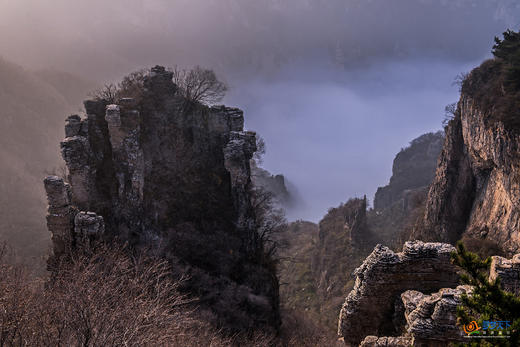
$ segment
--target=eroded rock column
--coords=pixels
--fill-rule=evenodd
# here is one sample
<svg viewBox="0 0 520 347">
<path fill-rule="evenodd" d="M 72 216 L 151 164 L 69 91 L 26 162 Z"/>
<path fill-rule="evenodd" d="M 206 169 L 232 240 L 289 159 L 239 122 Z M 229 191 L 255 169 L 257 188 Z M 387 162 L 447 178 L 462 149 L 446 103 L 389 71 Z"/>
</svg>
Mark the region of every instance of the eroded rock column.
<svg viewBox="0 0 520 347">
<path fill-rule="evenodd" d="M 250 200 L 251 172 L 249 163 L 256 149 L 256 136 L 255 132 L 233 131 L 230 134 L 230 139 L 224 149 L 225 167 L 229 171 L 231 178 L 232 193 L 234 197 L 234 204 L 238 214 L 237 223 L 237 228 L 247 234 L 248 247 L 248 252 L 255 252 L 258 248 L 257 241 L 258 243 L 255 227 L 255 219 Z"/>
<path fill-rule="evenodd" d="M 60 258 L 63 255 L 69 253 L 72 246 L 73 238 L 71 232 L 73 228 L 75 215 L 77 211 L 71 204 L 71 190 L 70 185 L 65 182 L 62 178 L 55 176 L 48 176 L 44 181 L 44 186 L 47 194 L 48 204 L 47 226 L 52 235 L 54 259 Z"/>
</svg>

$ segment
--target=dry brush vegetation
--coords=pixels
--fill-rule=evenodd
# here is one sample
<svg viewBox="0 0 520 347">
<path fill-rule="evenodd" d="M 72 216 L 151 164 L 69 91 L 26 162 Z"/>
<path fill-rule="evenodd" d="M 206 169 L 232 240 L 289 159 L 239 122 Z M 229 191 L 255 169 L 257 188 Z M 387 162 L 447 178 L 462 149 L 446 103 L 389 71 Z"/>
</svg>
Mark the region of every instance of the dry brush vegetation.
<svg viewBox="0 0 520 347">
<path fill-rule="evenodd" d="M 172 280 L 170 265 L 164 261 L 120 247 L 99 246 L 94 253 L 77 255 L 60 265 L 58 271 L 46 279 L 32 277 L 24 266 L 14 265 L 9 262 L 6 246 L 0 249 L 0 346 L 220 346 L 250 345 L 255 346 L 308 346 L 331 345 L 335 341 L 323 336 L 315 326 L 294 313 L 287 313 L 282 332 L 277 336 L 256 332 L 241 336 L 224 336 L 216 329 L 203 321 L 204 314 L 198 311 L 195 300 L 179 293 L 178 287 L 183 279 Z"/>
</svg>

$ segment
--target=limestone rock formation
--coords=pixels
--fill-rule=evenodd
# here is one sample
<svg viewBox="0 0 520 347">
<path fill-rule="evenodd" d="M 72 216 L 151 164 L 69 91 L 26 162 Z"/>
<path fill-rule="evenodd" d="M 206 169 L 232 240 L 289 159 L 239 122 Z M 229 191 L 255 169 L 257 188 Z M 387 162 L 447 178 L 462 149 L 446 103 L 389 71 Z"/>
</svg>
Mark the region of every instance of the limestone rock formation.
<svg viewBox="0 0 520 347">
<path fill-rule="evenodd" d="M 315 290 L 322 316 L 329 318 L 326 323 L 335 324 L 338 312 L 344 299 L 345 288 L 352 285 L 349 275 L 370 251 L 375 244 L 373 235 L 367 227 L 366 208 L 366 197 L 362 199 L 358 198 L 351 199 L 345 203 L 335 208 L 331 208 L 319 224 L 318 240 L 315 245 L 311 266 L 314 277 Z"/>
<path fill-rule="evenodd" d="M 426 243 L 416 241 L 406 243 L 402 253 L 394 253 L 387 248 L 378 245 L 372 253 L 356 271 L 356 285 L 348 296 L 342 309 L 339 322 L 339 333 L 347 345 L 356 346 L 361 342 L 360 346 L 412 346 L 441 347 L 453 342 L 464 342 L 464 332 L 457 324 L 457 308 L 462 302 L 462 295 L 471 295 L 473 287 L 466 285 L 457 285 L 459 278 L 458 270 L 449 262 L 449 255 L 455 249 L 451 245 L 439 243 Z M 490 281 L 499 278 L 504 290 L 518 294 L 520 286 L 520 253 L 511 258 L 493 257 L 490 269 Z"/>
<path fill-rule="evenodd" d="M 359 346 L 374 347 L 382 346 L 403 347 L 415 346 L 434 347 L 443 347 L 447 345 L 451 342 L 464 342 L 463 331 L 457 324 L 456 307 L 461 304 L 461 295 L 471 293 L 471 288 L 467 286 L 459 286 L 453 289 L 444 288 L 437 292 L 430 295 L 426 295 L 418 291 L 413 290 L 409 290 L 401 294 L 401 302 L 398 303 L 405 312 L 399 312 L 404 315 L 405 321 L 405 329 L 403 335 L 399 336 L 390 336 L 386 337 L 368 336 L 362 342 Z"/>
<path fill-rule="evenodd" d="M 456 308 L 462 303 L 461 298 L 462 294 L 467 294 L 471 293 L 471 287 L 467 286 L 459 286 L 453 289 L 449 288 L 444 288 L 437 292 L 430 295 L 426 295 L 418 291 L 409 290 L 401 294 L 401 299 L 405 309 L 404 313 L 406 321 L 406 335 L 413 338 L 414 345 L 439 346 L 444 346 L 449 342 L 464 342 L 463 331 L 457 324 Z"/>
<path fill-rule="evenodd" d="M 319 224 L 320 228 L 319 237 L 321 245 L 326 247 L 327 243 L 336 241 L 334 235 L 341 234 L 341 238 L 346 246 L 352 246 L 361 249 L 374 246 L 370 244 L 374 239 L 367 227 L 367 219 L 366 214 L 367 202 L 366 195 L 363 199 L 355 198 L 350 200 L 336 208 L 331 208 Z"/>
<path fill-rule="evenodd" d="M 480 100 L 473 95 L 470 88 L 472 83 L 482 83 L 485 78 L 490 82 L 499 77 L 488 71 L 484 78 L 482 70 L 491 62 L 485 62 L 482 66 L 472 71 L 462 88 L 462 92 L 455 117 L 449 124 L 446 130 L 446 138 L 434 180 L 429 191 L 424 218 L 415 230 L 412 237 L 428 241 L 454 242 L 462 237 L 495 242 L 508 256 L 520 251 L 520 136 L 517 130 L 501 120 L 503 115 L 498 114 L 501 100 L 496 100 L 496 106 L 485 108 Z M 476 89 L 481 90 L 485 86 L 480 86 Z"/>
<path fill-rule="evenodd" d="M 340 313 L 338 331 L 347 345 L 357 345 L 368 335 L 399 335 L 394 324 L 395 306 L 396 301 L 400 300 L 400 295 L 407 290 L 419 290 L 429 292 L 435 291 L 446 287 L 456 287 L 459 279 L 456 269 L 450 262 L 450 253 L 455 250 L 451 245 L 439 243 L 425 243 L 418 241 L 405 243 L 402 253 L 395 253 L 388 248 L 378 245 L 355 272 L 356 281 L 353 289 L 347 297 Z"/>
<path fill-rule="evenodd" d="M 172 73 L 157 65 L 145 78 L 140 94 L 132 98 L 123 97 L 114 106 L 103 100 L 85 101 L 86 119 L 71 115 L 66 122 L 66 137 L 61 143 L 62 155 L 68 167 L 68 184 L 56 177 L 48 177 L 45 182 L 49 203 L 48 225 L 54 240 L 54 256 L 48 264 L 76 249 L 86 247 L 93 239 L 127 241 L 131 246 L 149 249 L 168 260 L 189 277 L 182 289 L 200 299 L 201 305 L 215 317 L 216 324 L 232 331 L 242 331 L 254 328 L 277 328 L 280 322 L 278 307 L 278 283 L 273 269 L 264 263 L 262 244 L 256 232 L 256 219 L 251 200 L 250 160 L 256 149 L 255 133 L 243 131 L 244 119 L 242 110 L 221 106 L 209 107 L 185 100 L 172 80 Z"/>
<path fill-rule="evenodd" d="M 74 218 L 78 211 L 71 204 L 71 192 L 70 185 L 65 183 L 63 179 L 56 176 L 49 176 L 44 180 L 44 184 L 48 200 L 48 205 L 47 226 L 52 235 L 53 253 L 55 256 L 69 253 L 73 244 L 73 240 Z M 49 259 L 49 263 L 54 262 L 54 259 Z"/>
<path fill-rule="evenodd" d="M 490 266 L 490 270 L 489 279 L 494 280 L 500 277 L 500 283 L 503 289 L 518 295 L 520 294 L 520 254 L 515 254 L 512 259 L 508 259 L 498 256 L 493 256 L 492 261 Z"/>
</svg>

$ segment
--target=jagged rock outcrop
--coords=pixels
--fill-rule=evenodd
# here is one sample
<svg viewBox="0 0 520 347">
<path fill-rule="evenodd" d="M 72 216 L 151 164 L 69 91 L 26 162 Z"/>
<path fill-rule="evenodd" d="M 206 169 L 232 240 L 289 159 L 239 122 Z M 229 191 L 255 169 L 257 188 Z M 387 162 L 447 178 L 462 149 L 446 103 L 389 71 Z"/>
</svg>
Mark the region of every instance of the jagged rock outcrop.
<svg viewBox="0 0 520 347">
<path fill-rule="evenodd" d="M 199 298 L 203 308 L 209 308 L 217 325 L 232 331 L 265 328 L 277 328 L 280 322 L 278 307 L 278 284 L 274 270 L 263 262 L 262 245 L 257 234 L 255 214 L 251 201 L 250 161 L 256 149 L 255 133 L 243 131 L 244 119 L 242 110 L 222 106 L 208 107 L 185 100 L 172 80 L 172 73 L 157 65 L 145 78 L 140 94 L 133 98 L 123 98 L 111 106 L 104 100 L 85 101 L 86 119 L 71 115 L 66 122 L 66 138 L 61 142 L 62 154 L 68 169 L 68 184 L 56 177 L 48 177 L 45 181 L 49 202 L 48 224 L 54 240 L 54 256 L 49 263 L 67 255 L 70 250 L 87 247 L 93 239 L 126 241 L 133 247 L 147 248 L 171 261 L 178 270 L 189 277 L 181 289 Z"/>
<path fill-rule="evenodd" d="M 63 179 L 56 176 L 49 176 L 44 180 L 44 184 L 48 201 L 48 205 L 47 226 L 52 236 L 53 252 L 53 256 L 66 254 L 70 252 L 73 245 L 73 235 L 72 231 L 74 227 L 74 218 L 78 211 L 71 204 L 71 191 L 69 183 L 65 183 Z M 54 259 L 49 259 L 50 264 L 54 262 Z"/>
<path fill-rule="evenodd" d="M 463 331 L 457 324 L 456 308 L 462 303 L 461 298 L 462 294 L 471 294 L 471 287 L 467 286 L 459 286 L 453 289 L 449 288 L 444 288 L 437 292 L 430 295 L 426 295 L 421 292 L 412 290 L 407 291 L 401 294 L 401 299 L 405 310 L 404 314 L 406 321 L 406 336 L 413 338 L 414 345 L 421 346 L 444 346 L 450 342 L 464 342 Z"/>
<path fill-rule="evenodd" d="M 353 198 L 335 208 L 330 208 L 318 225 L 310 222 L 296 221 L 289 224 L 288 229 L 284 234 L 281 241 L 288 246 L 281 249 L 280 273 L 281 291 L 286 307 L 302 312 L 313 321 L 333 329 L 337 326 L 337 318 L 346 293 L 353 285 L 353 280 L 344 274 L 350 274 L 363 260 L 370 252 L 375 244 L 373 235 L 367 227 L 366 198 Z"/>
<path fill-rule="evenodd" d="M 500 279 L 500 283 L 503 289 L 518 295 L 520 294 L 520 254 L 515 254 L 512 259 L 508 259 L 498 256 L 493 256 L 492 261 L 490 266 L 490 270 L 489 279 L 494 280 L 498 278 Z"/>
<path fill-rule="evenodd" d="M 344 298 L 345 289 L 352 285 L 350 278 L 344 274 L 350 274 L 355 268 L 370 251 L 375 244 L 374 237 L 367 226 L 366 209 L 367 205 L 366 196 L 362 199 L 358 198 L 351 199 L 345 203 L 335 208 L 331 208 L 319 224 L 318 238 L 313 254 L 312 269 L 316 294 L 322 316 L 327 318 L 325 323 L 331 326 L 336 323 L 336 318 Z"/>
<path fill-rule="evenodd" d="M 286 209 L 292 207 L 294 202 L 292 197 L 286 185 L 285 178 L 282 174 L 273 175 L 268 171 L 260 167 L 252 160 L 251 166 L 251 170 L 252 174 L 251 178 L 254 185 L 263 189 L 271 194 L 275 202 L 280 206 Z"/>
<path fill-rule="evenodd" d="M 378 245 L 374 251 L 356 271 L 356 285 L 347 298 L 340 314 L 339 333 L 347 345 L 356 346 L 361 341 L 360 346 L 393 346 L 397 347 L 410 346 L 441 347 L 453 342 L 464 342 L 464 331 L 457 323 L 457 307 L 462 305 L 462 295 L 471 295 L 473 287 L 466 285 L 458 285 L 459 275 L 456 268 L 449 262 L 450 254 L 454 249 L 451 245 L 439 243 L 425 243 L 417 241 L 406 243 L 402 253 L 395 254 L 387 248 Z M 493 257 L 490 269 L 489 280 L 495 280 L 499 277 L 502 288 L 507 291 L 518 294 L 520 287 L 520 253 L 511 258 Z"/>
<path fill-rule="evenodd" d="M 435 178 L 429 191 L 424 218 L 415 230 L 412 238 L 448 242 L 454 242 L 462 237 L 493 242 L 509 255 L 520 251 L 520 136 L 515 128 L 502 120 L 506 118 L 500 111 L 508 96 L 504 90 L 498 91 L 495 100 L 486 100 L 486 106 L 474 90 L 483 91 L 500 78 L 495 68 L 488 68 L 496 62 L 489 60 L 473 71 L 464 82 L 460 99 L 455 117 L 449 124 L 446 130 L 446 137 Z M 490 90 L 484 94 L 494 95 L 495 91 Z"/>
<path fill-rule="evenodd" d="M 424 134 L 410 142 L 410 146 L 400 151 L 396 156 L 393 162 L 392 173 L 389 184 L 383 187 L 378 188 L 374 198 L 374 210 L 381 210 L 389 207 L 400 200 L 403 207 L 406 210 L 407 198 L 411 191 L 423 188 L 429 185 L 432 181 L 434 177 L 437 164 L 437 160 L 442 148 L 444 134 L 441 132 Z"/>
<path fill-rule="evenodd" d="M 353 289 L 347 297 L 340 312 L 338 332 L 347 345 L 357 346 L 367 335 L 399 335 L 393 322 L 395 313 L 395 306 L 396 300 L 400 300 L 400 295 L 407 290 L 417 290 L 432 292 L 447 287 L 456 287 L 459 280 L 456 268 L 450 263 L 450 253 L 455 250 L 451 245 L 439 243 L 425 243 L 417 241 L 415 242 L 406 242 L 401 253 L 395 253 L 388 248 L 378 245 L 366 259 L 360 267 L 355 270 L 356 281 Z"/>
<path fill-rule="evenodd" d="M 360 345 L 364 347 L 377 347 L 381 346 L 402 347 L 416 346 L 433 347 L 443 347 L 447 345 L 451 342 L 464 342 L 464 332 L 457 324 L 456 310 L 457 306 L 461 304 L 461 295 L 471 293 L 471 288 L 467 286 L 459 286 L 453 289 L 444 288 L 437 292 L 430 295 L 426 295 L 418 291 L 413 290 L 409 290 L 401 294 L 401 302 L 398 303 L 400 308 L 405 312 L 400 312 L 404 317 L 405 321 L 404 334 L 400 336 L 391 336 L 385 337 L 369 336 L 364 339 Z"/>
</svg>

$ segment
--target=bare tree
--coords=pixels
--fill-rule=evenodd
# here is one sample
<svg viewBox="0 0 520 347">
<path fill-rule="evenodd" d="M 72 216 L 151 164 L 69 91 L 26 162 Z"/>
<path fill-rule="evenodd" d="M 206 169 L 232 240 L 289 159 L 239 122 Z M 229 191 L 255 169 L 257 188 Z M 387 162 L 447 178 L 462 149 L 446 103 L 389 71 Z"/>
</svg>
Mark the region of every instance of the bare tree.
<svg viewBox="0 0 520 347">
<path fill-rule="evenodd" d="M 92 255 L 74 255 L 70 262 L 62 263 L 49 281 L 32 280 L 23 268 L 7 264 L 3 259 L 4 248 L 0 246 L 0 346 L 161 346 L 198 346 L 212 340 L 211 346 L 229 346 L 231 342 L 219 337 L 216 331 L 193 314 L 193 299 L 189 300 L 178 292 L 179 281 L 171 279 L 171 270 L 166 262 L 140 254 L 129 254 L 124 248 L 100 246 Z"/>
<path fill-rule="evenodd" d="M 197 66 L 189 70 L 181 69 L 176 66 L 171 70 L 173 74 L 173 81 L 179 88 L 179 90 L 186 100 L 193 103 L 200 103 L 210 105 L 215 104 L 221 101 L 225 95 L 228 89 L 227 85 L 218 79 L 214 71 Z M 103 100 L 109 103 L 115 103 L 121 98 L 130 97 L 139 100 L 144 90 L 144 81 L 149 72 L 149 69 L 142 69 L 131 73 L 123 78 L 121 82 L 116 85 L 112 83 L 106 84 L 101 88 L 88 94 L 96 100 Z"/>
<path fill-rule="evenodd" d="M 106 84 L 101 88 L 97 90 L 93 91 L 89 93 L 89 96 L 94 98 L 96 100 L 105 100 L 107 103 L 112 104 L 116 102 L 117 98 L 118 91 L 118 87 L 115 84 L 111 83 L 110 84 Z"/>
<path fill-rule="evenodd" d="M 151 69 L 140 69 L 142 70 L 135 71 L 124 77 L 122 81 L 118 85 L 118 98 L 133 98 L 139 100 L 141 97 L 144 90 L 144 82 L 146 77 L 149 73 Z"/>
<path fill-rule="evenodd" d="M 88 95 L 96 100 L 102 100 L 110 104 L 116 103 L 122 98 L 132 98 L 139 100 L 144 90 L 144 81 L 149 72 L 149 69 L 141 69 L 126 75 L 121 82 L 116 85 L 112 83 L 106 84 L 101 88 L 91 92 Z"/>
<path fill-rule="evenodd" d="M 445 106 L 445 112 L 443 122 L 442 121 L 443 126 L 447 126 L 449 122 L 453 119 L 454 119 L 457 108 L 457 103 L 452 103 Z"/>
<path fill-rule="evenodd" d="M 190 70 L 180 69 L 176 66 L 172 69 L 173 75 L 173 82 L 178 86 L 180 91 L 187 100 L 193 102 L 199 102 L 205 104 L 215 104 L 221 101 L 225 95 L 228 89 L 227 85 L 218 79 L 214 71 L 209 69 L 205 69 L 197 66 Z"/>
<path fill-rule="evenodd" d="M 257 224 L 257 234 L 259 241 L 261 258 L 263 262 L 273 263 L 273 264 L 277 262 L 277 251 L 280 247 L 284 247 L 285 241 L 282 236 L 287 229 L 287 221 L 283 210 L 276 207 L 273 201 L 273 194 L 260 187 L 255 187 L 252 192 L 252 203 L 256 218 Z"/>
<path fill-rule="evenodd" d="M 466 81 L 469 75 L 470 74 L 466 72 L 462 72 L 458 74 L 457 74 L 452 83 L 452 85 L 457 86 L 458 86 L 459 90 L 459 94 L 462 90 L 462 87 L 464 83 L 464 81 Z"/>
</svg>

